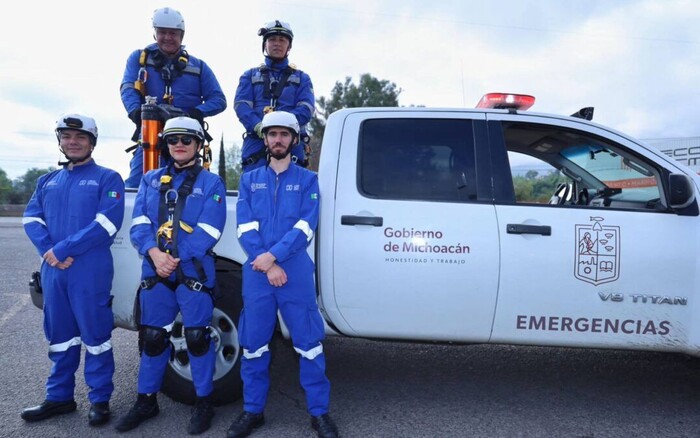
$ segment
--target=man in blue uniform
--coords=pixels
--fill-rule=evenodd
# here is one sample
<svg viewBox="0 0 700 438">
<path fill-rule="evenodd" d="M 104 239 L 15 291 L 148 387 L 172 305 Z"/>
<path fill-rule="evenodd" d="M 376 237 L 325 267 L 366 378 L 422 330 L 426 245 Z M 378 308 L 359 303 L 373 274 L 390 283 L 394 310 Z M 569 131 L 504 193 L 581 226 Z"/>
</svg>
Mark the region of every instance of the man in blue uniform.
<svg viewBox="0 0 700 438">
<path fill-rule="evenodd" d="M 214 412 L 210 395 L 212 391 L 216 352 L 212 340 L 209 326 L 213 311 L 213 290 L 215 286 L 215 261 L 212 249 L 219 239 L 225 224 L 226 213 L 224 184 L 220 177 L 202 169 L 198 155 L 204 140 L 204 133 L 198 121 L 187 117 L 177 117 L 166 121 L 162 137 L 166 143 L 170 163 L 167 167 L 153 170 L 144 175 L 136 197 L 130 234 L 132 244 L 143 257 L 140 299 L 140 333 L 143 344 L 138 380 L 138 399 L 128 414 L 121 418 L 116 427 L 118 431 L 127 431 L 159 413 L 157 398 L 172 349 L 169 339 L 171 329 L 178 312 L 182 314 L 185 338 L 197 398 L 188 427 L 189 434 L 199 434 L 209 429 Z"/>
<path fill-rule="evenodd" d="M 244 172 L 266 165 L 266 152 L 261 133 L 261 122 L 264 115 L 272 111 L 285 111 L 294 115 L 301 129 L 300 134 L 301 141 L 294 146 L 292 152 L 292 161 L 305 167 L 308 163 L 305 148 L 308 143 L 305 126 L 309 123 L 315 110 L 315 102 L 313 88 L 310 77 L 288 61 L 288 55 L 291 48 L 294 35 L 288 23 L 275 20 L 264 25 L 257 33 L 263 38 L 262 46 L 265 61 L 262 65 L 248 70 L 241 76 L 235 97 L 234 108 L 239 120 L 246 130 L 242 151 L 242 164 Z"/>
<path fill-rule="evenodd" d="M 243 353 L 241 361 L 241 373 L 244 386 L 244 410 L 228 431 L 228 438 L 245 437 L 264 423 L 264 412 L 269 386 L 270 342 L 274 332 L 278 309 L 290 333 L 295 351 L 300 354 L 300 382 L 306 393 L 307 410 L 311 416 L 311 424 L 321 438 L 337 437 L 338 431 L 328 413 L 329 407 L 330 384 L 325 374 L 325 356 L 321 342 L 324 337 L 324 325 L 316 300 L 314 282 L 314 264 L 306 252 L 318 222 L 319 190 L 316 174 L 299 166 L 292 165 L 290 151 L 298 140 L 299 126 L 295 115 L 280 111 L 264 115 L 261 131 L 268 153 L 267 165 L 242 175 L 237 206 L 237 230 L 239 241 L 249 257 L 243 268 L 243 308 L 240 319 L 239 338 Z"/>
<path fill-rule="evenodd" d="M 98 132 L 94 119 L 80 114 L 65 114 L 57 122 L 55 130 L 61 151 L 67 159 L 62 169 L 51 172 L 39 178 L 36 189 L 25 210 L 23 221 L 25 231 L 43 259 L 41 270 L 41 281 L 44 303 L 44 327 L 49 346 L 49 358 L 54 363 L 46 385 L 46 399 L 40 406 L 25 409 L 20 416 L 27 421 L 38 421 L 57 415 L 75 411 L 77 406 L 74 400 L 75 374 L 80 362 L 81 344 L 86 346 L 84 371 L 86 382 L 90 389 L 88 396 L 91 406 L 88 416 L 90 426 L 100 426 L 110 419 L 109 401 L 114 388 L 112 380 L 114 365 L 111 337 L 113 322 L 110 293 L 113 274 L 113 263 L 110 247 L 122 223 L 124 212 L 124 183 L 117 172 L 97 165 L 91 156 L 97 140 Z"/>
<path fill-rule="evenodd" d="M 121 99 L 130 119 L 135 123 L 137 132 L 132 140 L 138 140 L 138 132 L 141 126 L 141 106 L 145 101 L 145 96 L 157 97 L 157 103 L 172 105 L 200 123 L 204 128 L 204 118 L 221 113 L 226 107 L 226 98 L 211 68 L 203 61 L 190 55 L 182 44 L 185 31 L 185 22 L 180 12 L 171 8 L 162 8 L 154 11 L 152 21 L 156 43 L 150 44 L 144 49 L 133 51 L 128 58 L 121 85 Z M 130 165 L 130 174 L 126 181 L 126 187 L 138 187 L 143 173 L 143 150 L 139 147 L 132 158 Z"/>
</svg>

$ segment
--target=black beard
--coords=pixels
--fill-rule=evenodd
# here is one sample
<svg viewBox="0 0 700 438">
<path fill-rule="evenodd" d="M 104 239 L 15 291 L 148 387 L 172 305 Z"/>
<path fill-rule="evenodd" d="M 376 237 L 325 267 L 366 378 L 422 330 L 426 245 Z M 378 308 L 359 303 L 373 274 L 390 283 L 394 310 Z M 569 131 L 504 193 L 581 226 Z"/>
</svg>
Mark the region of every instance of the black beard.
<svg viewBox="0 0 700 438">
<path fill-rule="evenodd" d="M 281 153 L 270 153 L 270 156 L 278 160 L 281 160 L 285 158 L 290 154 L 291 150 L 291 148 L 287 148 L 287 149 L 285 152 Z"/>
</svg>

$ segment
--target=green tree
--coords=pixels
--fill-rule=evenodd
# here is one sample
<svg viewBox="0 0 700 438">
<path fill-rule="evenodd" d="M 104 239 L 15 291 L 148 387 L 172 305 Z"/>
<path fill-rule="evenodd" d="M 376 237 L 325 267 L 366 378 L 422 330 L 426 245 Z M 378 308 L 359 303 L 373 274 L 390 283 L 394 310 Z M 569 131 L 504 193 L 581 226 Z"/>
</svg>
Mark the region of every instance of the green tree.
<svg viewBox="0 0 700 438">
<path fill-rule="evenodd" d="M 241 162 L 242 156 L 241 147 L 235 143 L 232 146 L 225 150 L 225 178 L 226 188 L 229 190 L 237 190 L 239 186 L 239 183 L 242 172 L 242 167 Z"/>
<path fill-rule="evenodd" d="M 43 175 L 54 170 L 55 170 L 54 166 L 47 169 L 31 168 L 23 175 L 13 181 L 13 190 L 10 199 L 10 203 L 17 204 L 26 204 L 29 200 L 35 189 L 38 178 Z"/>
<path fill-rule="evenodd" d="M 537 202 L 544 203 L 548 202 L 558 186 L 562 183 L 569 183 L 572 181 L 558 171 L 552 171 L 544 177 L 535 180 L 535 183 L 533 191 L 533 195 L 537 201 Z"/>
<path fill-rule="evenodd" d="M 220 145 L 219 155 L 218 162 L 218 173 L 228 188 L 226 174 L 226 163 L 224 143 L 223 137 L 223 133 L 222 133 Z"/>
<path fill-rule="evenodd" d="M 321 147 L 321 142 L 325 129 L 326 120 L 332 113 L 343 108 L 370 107 L 393 107 L 398 106 L 398 97 L 402 90 L 388 80 L 381 80 L 374 77 L 368 72 L 360 76 L 358 85 L 353 84 L 351 76 L 346 77 L 344 82 L 337 81 L 331 92 L 330 99 L 322 96 L 317 99 L 318 110 L 308 125 L 311 138 L 311 146 L 313 153 L 311 160 L 310 168 L 316 170 L 318 166 L 318 159 Z"/>
<path fill-rule="evenodd" d="M 516 202 L 534 202 L 533 191 L 533 180 L 522 176 L 514 176 L 513 180 Z"/>
<path fill-rule="evenodd" d="M 523 176 L 517 176 L 513 177 L 513 181 L 516 199 L 517 202 L 530 203 L 547 203 L 555 191 L 559 184 L 572 182 L 568 178 L 557 171 L 552 171 L 543 177 L 535 178 L 536 171 L 530 170 Z"/>
<path fill-rule="evenodd" d="M 539 174 L 538 171 L 534 170 L 528 170 L 525 175 L 525 178 L 531 180 L 535 179 L 538 175 Z"/>
<path fill-rule="evenodd" d="M 5 204 L 10 203 L 10 198 L 13 189 L 12 185 L 12 181 L 8 178 L 6 172 L 0 168 L 0 204 Z"/>
</svg>

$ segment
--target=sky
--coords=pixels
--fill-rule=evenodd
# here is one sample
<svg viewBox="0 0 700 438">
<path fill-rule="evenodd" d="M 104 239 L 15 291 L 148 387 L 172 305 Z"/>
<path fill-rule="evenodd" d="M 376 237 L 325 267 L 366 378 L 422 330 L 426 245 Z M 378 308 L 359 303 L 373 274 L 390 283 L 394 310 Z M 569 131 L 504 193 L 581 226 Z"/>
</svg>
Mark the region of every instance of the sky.
<svg viewBox="0 0 700 438">
<path fill-rule="evenodd" d="M 594 121 L 638 138 L 699 137 L 700 75 L 700 2 L 685 0 L 513 0 L 487 1 L 465 0 L 302 0 L 241 2 L 205 0 L 187 1 L 123 0 L 116 2 L 66 0 L 59 2 L 16 2 L 5 10 L 0 36 L 0 110 L 3 120 L 0 138 L 0 166 L 12 180 L 24 174 L 29 168 L 54 166 L 61 157 L 53 131 L 60 114 L 77 111 L 95 117 L 100 134 L 94 156 L 97 162 L 128 176 L 128 148 L 133 127 L 120 100 L 119 90 L 128 54 L 153 42 L 151 15 L 156 8 L 168 6 L 180 10 L 186 23 L 185 45 L 190 54 L 203 60 L 213 69 L 227 98 L 229 107 L 222 113 L 208 119 L 217 157 L 219 140 L 223 135 L 226 148 L 240 143 L 243 130 L 232 108 L 240 74 L 263 61 L 258 28 L 274 18 L 291 24 L 295 37 L 289 59 L 312 78 L 316 97 L 329 96 L 335 82 L 350 76 L 356 84 L 363 72 L 395 83 L 402 90 L 398 104 L 446 108 L 474 107 L 482 95 L 489 92 L 514 92 L 534 95 L 537 100 L 531 111 L 568 115 L 585 106 L 595 106 Z"/>
</svg>

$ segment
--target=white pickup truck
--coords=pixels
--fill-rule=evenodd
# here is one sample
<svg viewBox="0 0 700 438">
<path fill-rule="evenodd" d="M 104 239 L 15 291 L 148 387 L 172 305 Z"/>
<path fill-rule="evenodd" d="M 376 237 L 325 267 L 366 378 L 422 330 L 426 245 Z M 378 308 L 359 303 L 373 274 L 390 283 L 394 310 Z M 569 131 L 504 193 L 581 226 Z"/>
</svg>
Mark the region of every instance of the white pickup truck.
<svg viewBox="0 0 700 438">
<path fill-rule="evenodd" d="M 616 131 L 578 117 L 524 112 L 518 96 L 492 96 L 492 101 L 509 109 L 361 108 L 340 110 L 327 120 L 318 173 L 321 193 L 321 212 L 317 234 L 308 251 L 315 258 L 318 300 L 329 334 L 376 339 L 463 343 L 493 343 L 649 350 L 700 354 L 699 299 L 700 261 L 700 222 L 697 197 L 700 179 L 694 172 L 656 149 Z M 240 397 L 239 356 L 236 327 L 241 307 L 241 264 L 247 259 L 236 238 L 236 192 L 229 192 L 227 227 L 214 251 L 218 254 L 217 281 L 225 297 L 217 301 L 212 326 L 218 352 L 214 396 L 220 404 Z M 113 308 L 116 326 L 136 330 L 138 318 L 137 296 L 141 261 L 129 241 L 129 222 L 127 218 L 113 245 L 115 268 Z M 171 339 L 175 349 L 162 391 L 179 401 L 191 402 L 194 397 L 190 375 L 181 323 L 175 325 Z M 533 197 L 532 187 L 546 175 L 517 175 L 524 162 L 557 171 L 557 186 L 543 199 Z M 135 193 L 126 193 L 126 217 L 130 219 Z"/>
</svg>

